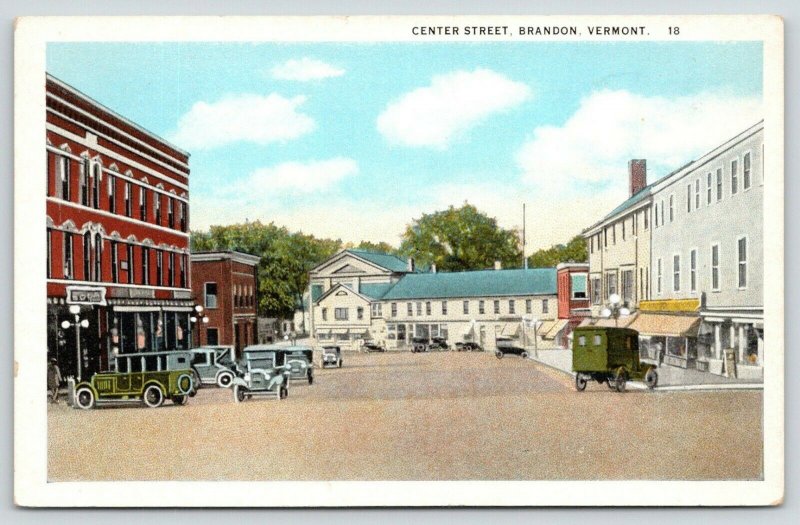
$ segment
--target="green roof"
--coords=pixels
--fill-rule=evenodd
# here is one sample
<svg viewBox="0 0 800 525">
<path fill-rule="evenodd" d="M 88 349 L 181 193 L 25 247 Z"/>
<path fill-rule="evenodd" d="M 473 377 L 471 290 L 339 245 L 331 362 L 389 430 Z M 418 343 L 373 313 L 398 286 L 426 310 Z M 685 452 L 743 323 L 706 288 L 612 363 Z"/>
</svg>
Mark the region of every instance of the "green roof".
<svg viewBox="0 0 800 525">
<path fill-rule="evenodd" d="M 361 294 L 371 299 L 376 300 L 382 299 L 384 296 L 396 283 L 371 283 L 361 284 L 359 291 Z"/>
<path fill-rule="evenodd" d="M 383 296 L 383 300 L 400 300 L 404 299 L 481 297 L 535 295 L 556 295 L 556 268 L 538 268 L 534 269 L 484 270 L 478 271 L 409 274 L 403 277 Z"/>
<path fill-rule="evenodd" d="M 407 261 L 404 260 L 397 256 L 384 253 L 374 252 L 363 250 L 348 249 L 346 251 L 356 256 L 366 260 L 381 267 L 394 272 L 407 272 Z"/>
</svg>

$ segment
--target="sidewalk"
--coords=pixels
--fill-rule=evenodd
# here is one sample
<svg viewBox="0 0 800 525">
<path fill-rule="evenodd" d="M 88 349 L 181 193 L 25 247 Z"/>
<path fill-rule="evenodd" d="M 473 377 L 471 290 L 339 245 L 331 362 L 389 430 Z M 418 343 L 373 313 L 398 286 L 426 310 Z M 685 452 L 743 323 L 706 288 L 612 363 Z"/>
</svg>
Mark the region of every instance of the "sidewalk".
<svg viewBox="0 0 800 525">
<path fill-rule="evenodd" d="M 730 389 L 763 389 L 763 382 L 743 379 L 729 378 L 705 372 L 666 365 L 657 368 L 658 376 L 658 385 L 655 390 L 667 391 L 672 390 L 707 390 Z M 572 375 L 572 351 L 568 349 L 539 349 L 537 355 L 531 354 L 531 359 L 547 366 Z M 629 382 L 629 388 L 636 389 L 645 389 L 647 388 L 642 382 Z"/>
</svg>

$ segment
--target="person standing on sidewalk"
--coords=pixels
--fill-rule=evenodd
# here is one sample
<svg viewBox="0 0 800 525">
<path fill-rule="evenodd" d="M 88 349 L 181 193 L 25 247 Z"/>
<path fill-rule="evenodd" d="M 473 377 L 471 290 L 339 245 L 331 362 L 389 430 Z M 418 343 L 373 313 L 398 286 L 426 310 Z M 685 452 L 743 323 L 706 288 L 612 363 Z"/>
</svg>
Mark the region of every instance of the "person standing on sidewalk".
<svg viewBox="0 0 800 525">
<path fill-rule="evenodd" d="M 58 403 L 58 394 L 60 383 L 62 379 L 59 367 L 57 366 L 55 358 L 50 358 L 47 369 L 47 385 L 50 401 L 52 403 Z"/>
</svg>

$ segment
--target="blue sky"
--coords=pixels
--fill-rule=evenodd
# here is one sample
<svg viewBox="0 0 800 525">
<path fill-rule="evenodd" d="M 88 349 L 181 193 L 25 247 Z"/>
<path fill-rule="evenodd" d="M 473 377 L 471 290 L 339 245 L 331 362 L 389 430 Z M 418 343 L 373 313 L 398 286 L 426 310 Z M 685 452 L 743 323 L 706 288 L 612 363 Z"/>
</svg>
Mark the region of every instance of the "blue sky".
<svg viewBox="0 0 800 525">
<path fill-rule="evenodd" d="M 190 151 L 192 229 L 247 220 L 274 221 L 290 228 L 355 242 L 364 239 L 398 244 L 404 225 L 422 213 L 469 201 L 508 227 L 521 227 L 521 203 L 528 204 L 529 250 L 567 240 L 625 198 L 628 158 L 647 158 L 650 182 L 704 152 L 762 118 L 762 47 L 760 43 L 564 43 L 506 42 L 488 43 L 217 44 L 213 43 L 57 43 L 48 45 L 47 71 L 121 114 Z"/>
</svg>

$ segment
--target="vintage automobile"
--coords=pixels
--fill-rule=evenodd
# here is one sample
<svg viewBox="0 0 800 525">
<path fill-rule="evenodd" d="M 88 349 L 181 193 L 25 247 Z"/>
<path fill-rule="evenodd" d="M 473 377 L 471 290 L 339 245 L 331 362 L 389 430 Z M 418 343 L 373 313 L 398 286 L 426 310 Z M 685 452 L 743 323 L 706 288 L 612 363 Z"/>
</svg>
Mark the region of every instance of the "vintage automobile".
<svg viewBox="0 0 800 525">
<path fill-rule="evenodd" d="M 278 353 L 273 349 L 268 348 L 268 345 L 257 345 L 244 348 L 242 357 L 237 366 L 242 375 L 235 377 L 232 381 L 233 396 L 236 403 L 240 403 L 255 396 L 273 396 L 278 399 L 285 399 L 288 395 L 289 377 L 291 373 L 290 366 L 278 366 Z"/>
<path fill-rule="evenodd" d="M 95 373 L 88 381 L 78 383 L 75 387 L 73 398 L 75 407 L 82 409 L 89 409 L 106 404 L 142 403 L 151 408 L 160 407 L 166 398 L 178 405 L 184 405 L 194 390 L 194 382 L 190 365 L 192 354 L 186 351 L 162 351 L 141 353 L 121 354 L 114 357 L 114 370 Z"/>
<path fill-rule="evenodd" d="M 506 354 L 518 355 L 523 358 L 527 358 L 529 354 L 526 349 L 513 339 L 508 337 L 500 336 L 496 338 L 496 348 L 495 355 L 498 359 L 502 359 Z"/>
<path fill-rule="evenodd" d="M 655 366 L 640 362 L 639 357 L 638 332 L 634 330 L 625 328 L 584 326 L 576 328 L 573 332 L 572 367 L 575 374 L 575 386 L 577 391 L 583 391 L 590 379 L 601 383 L 606 382 L 609 388 L 621 392 L 625 391 L 627 380 L 643 380 L 649 389 L 657 387 L 658 375 Z"/>
<path fill-rule="evenodd" d="M 412 340 L 412 347 L 411 349 L 412 353 L 425 352 L 429 351 L 429 342 L 428 338 L 420 337 L 413 337 Z"/>
<path fill-rule="evenodd" d="M 430 342 L 428 346 L 429 350 L 449 350 L 449 346 L 446 339 L 442 337 L 431 337 Z"/>
<path fill-rule="evenodd" d="M 279 347 L 278 352 L 278 366 L 288 366 L 291 372 L 290 379 L 295 380 L 307 380 L 309 385 L 313 384 L 314 380 L 313 363 L 313 352 L 310 347 L 302 346 L 290 346 L 286 347 Z"/>
<path fill-rule="evenodd" d="M 476 342 L 466 341 L 468 342 L 456 342 L 455 347 L 457 351 L 483 351 L 483 348 Z"/>
<path fill-rule="evenodd" d="M 230 387 L 232 381 L 235 376 L 232 346 L 206 346 L 190 350 L 192 357 L 191 366 L 195 383 L 196 389 L 204 385 L 215 385 L 222 388 Z"/>
<path fill-rule="evenodd" d="M 385 352 L 387 348 L 377 341 L 370 339 L 368 339 L 363 341 L 363 346 L 367 352 Z"/>
<path fill-rule="evenodd" d="M 341 348 L 338 346 L 322 346 L 321 361 L 322 368 L 332 367 L 341 368 L 343 363 L 341 355 Z"/>
</svg>

